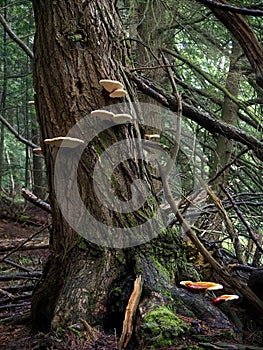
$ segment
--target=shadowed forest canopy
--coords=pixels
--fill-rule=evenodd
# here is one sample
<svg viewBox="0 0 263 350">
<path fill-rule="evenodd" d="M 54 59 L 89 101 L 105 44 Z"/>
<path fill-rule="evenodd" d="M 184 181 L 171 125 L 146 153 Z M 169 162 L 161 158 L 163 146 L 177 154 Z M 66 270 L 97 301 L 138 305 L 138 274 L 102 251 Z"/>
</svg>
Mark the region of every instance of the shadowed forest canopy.
<svg viewBox="0 0 263 350">
<path fill-rule="evenodd" d="M 97 349 L 95 341 L 105 341 L 108 349 L 191 349 L 212 348 L 213 336 L 233 344 L 259 346 L 263 344 L 263 258 L 262 254 L 263 162 L 263 6 L 262 1 L 236 0 L 138 0 L 98 1 L 66 0 L 27 1 L 0 0 L 0 100 L 0 220 L 19 220 L 26 205 L 23 197 L 49 213 L 49 255 L 43 263 L 43 273 L 31 292 L 31 323 L 33 332 L 50 332 L 55 335 L 46 348 L 60 349 L 58 338 L 82 344 L 84 349 Z M 179 281 L 214 281 L 224 289 L 195 293 L 197 289 Z M 221 294 L 235 295 L 226 308 L 218 306 Z M 106 79 L 119 81 L 112 89 Z"/>
</svg>

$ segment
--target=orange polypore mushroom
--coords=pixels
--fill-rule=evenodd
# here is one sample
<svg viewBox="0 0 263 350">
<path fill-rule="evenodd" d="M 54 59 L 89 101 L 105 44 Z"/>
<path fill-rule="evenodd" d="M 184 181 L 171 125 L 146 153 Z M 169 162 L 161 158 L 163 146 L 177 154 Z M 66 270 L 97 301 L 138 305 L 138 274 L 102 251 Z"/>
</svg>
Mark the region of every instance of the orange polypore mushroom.
<svg viewBox="0 0 263 350">
<path fill-rule="evenodd" d="M 222 285 L 217 283 L 211 282 L 199 282 L 185 281 L 181 281 L 180 284 L 184 286 L 189 290 L 193 292 L 200 292 L 209 290 L 215 290 L 222 289 L 223 287 Z"/>
<path fill-rule="evenodd" d="M 211 302 L 215 305 L 219 305 L 227 301 L 229 301 L 239 299 L 239 296 L 237 295 L 221 295 L 211 300 Z"/>
</svg>

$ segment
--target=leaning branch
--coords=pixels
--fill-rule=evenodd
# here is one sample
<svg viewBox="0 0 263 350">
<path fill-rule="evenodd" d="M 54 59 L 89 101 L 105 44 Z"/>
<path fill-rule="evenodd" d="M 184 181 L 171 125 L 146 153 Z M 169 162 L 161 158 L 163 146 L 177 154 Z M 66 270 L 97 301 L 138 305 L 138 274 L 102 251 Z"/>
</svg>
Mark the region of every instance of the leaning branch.
<svg viewBox="0 0 263 350">
<path fill-rule="evenodd" d="M 241 14 L 223 10 L 214 6 L 214 2 L 201 0 L 213 13 L 217 18 L 230 32 L 234 38 L 238 41 L 251 65 L 253 70 L 256 75 L 256 81 L 259 86 L 263 89 L 263 49 L 258 40 L 255 34 L 249 25 L 246 21 Z M 217 3 L 227 5 L 226 0 L 217 0 Z"/>
<path fill-rule="evenodd" d="M 25 43 L 14 33 L 7 22 L 4 17 L 0 14 L 0 22 L 3 27 L 6 31 L 11 39 L 18 44 L 27 55 L 32 59 L 34 58 L 34 57 L 33 53 Z"/>
<path fill-rule="evenodd" d="M 262 17 L 263 15 L 263 11 L 261 10 L 246 8 L 237 7 L 232 5 L 220 3 L 216 1 L 212 0 L 195 0 L 198 2 L 211 7 L 220 9 L 225 11 L 229 11 L 235 13 L 252 16 L 258 16 Z"/>
<path fill-rule="evenodd" d="M 207 130 L 212 133 L 217 133 L 223 136 L 228 139 L 232 139 L 241 143 L 247 146 L 254 151 L 258 159 L 263 160 L 263 142 L 259 141 L 257 138 L 242 130 L 234 126 L 228 124 L 211 116 L 207 113 L 202 112 L 198 109 L 182 101 L 183 113 L 185 117 L 194 121 Z M 176 98 L 170 94 L 158 87 L 151 81 L 145 78 L 136 76 L 127 70 L 125 71 L 129 79 L 133 81 L 137 86 L 139 90 L 153 98 L 164 106 L 175 112 L 177 112 L 178 107 Z"/>
<path fill-rule="evenodd" d="M 39 146 L 28 140 L 21 136 L 13 127 L 10 123 L 8 123 L 6 119 L 0 114 L 0 120 L 7 128 L 16 138 L 17 139 L 26 145 L 32 148 L 38 148 Z"/>
</svg>

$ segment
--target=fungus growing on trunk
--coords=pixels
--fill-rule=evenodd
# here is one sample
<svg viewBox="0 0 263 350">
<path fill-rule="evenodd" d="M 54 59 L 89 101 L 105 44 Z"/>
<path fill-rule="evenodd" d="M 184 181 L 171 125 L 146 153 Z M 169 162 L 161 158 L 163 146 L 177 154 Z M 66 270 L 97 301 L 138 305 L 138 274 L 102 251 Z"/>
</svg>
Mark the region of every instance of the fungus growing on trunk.
<svg viewBox="0 0 263 350">
<path fill-rule="evenodd" d="M 123 89 L 124 88 L 123 84 L 118 81 L 115 80 L 103 79 L 99 81 L 99 84 L 106 90 L 111 93 L 112 92 L 115 90 L 119 89 Z"/>
<path fill-rule="evenodd" d="M 185 281 L 181 281 L 180 284 L 181 285 L 185 286 L 187 289 L 193 292 L 199 292 L 215 290 L 223 289 L 223 286 L 220 284 L 212 282 L 199 282 Z"/>
<path fill-rule="evenodd" d="M 102 110 L 95 110 L 91 112 L 91 116 L 98 117 L 104 120 L 112 120 L 114 116 L 114 113 L 108 111 Z"/>
<path fill-rule="evenodd" d="M 81 145 L 82 144 L 84 144 L 84 141 L 77 138 L 67 137 L 55 137 L 57 138 L 45 139 L 44 141 L 46 144 L 51 145 L 56 147 L 75 148 Z"/>
<path fill-rule="evenodd" d="M 211 300 L 211 302 L 215 305 L 219 305 L 227 301 L 229 301 L 239 299 L 239 296 L 237 295 L 221 295 Z"/>
<path fill-rule="evenodd" d="M 114 114 L 113 120 L 114 122 L 119 124 L 127 122 L 132 120 L 132 116 L 128 114 L 116 114 L 115 116 Z"/>
<path fill-rule="evenodd" d="M 33 149 L 33 153 L 38 154 L 43 154 L 42 149 L 39 147 Z"/>
<path fill-rule="evenodd" d="M 127 95 L 126 89 L 125 91 L 122 87 L 122 89 L 117 89 L 112 92 L 111 92 L 109 96 L 112 98 L 116 98 L 123 97 L 126 95 Z"/>
<path fill-rule="evenodd" d="M 158 139 L 159 140 L 160 139 L 160 135 L 158 134 L 145 134 L 145 139 L 147 140 Z"/>
</svg>

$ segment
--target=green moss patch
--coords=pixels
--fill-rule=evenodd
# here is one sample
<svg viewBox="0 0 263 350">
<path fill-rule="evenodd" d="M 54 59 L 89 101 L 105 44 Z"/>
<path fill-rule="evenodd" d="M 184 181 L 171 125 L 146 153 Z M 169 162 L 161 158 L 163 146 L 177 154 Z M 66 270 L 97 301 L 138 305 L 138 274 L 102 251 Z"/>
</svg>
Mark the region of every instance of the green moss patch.
<svg viewBox="0 0 263 350">
<path fill-rule="evenodd" d="M 160 346 L 171 346 L 177 344 L 176 338 L 181 335 L 187 332 L 189 328 L 189 326 L 175 315 L 173 312 L 166 307 L 161 306 L 156 309 L 148 314 L 144 317 L 144 321 L 142 327 L 142 332 L 143 338 L 145 345 L 150 346 L 152 350 Z"/>
</svg>

